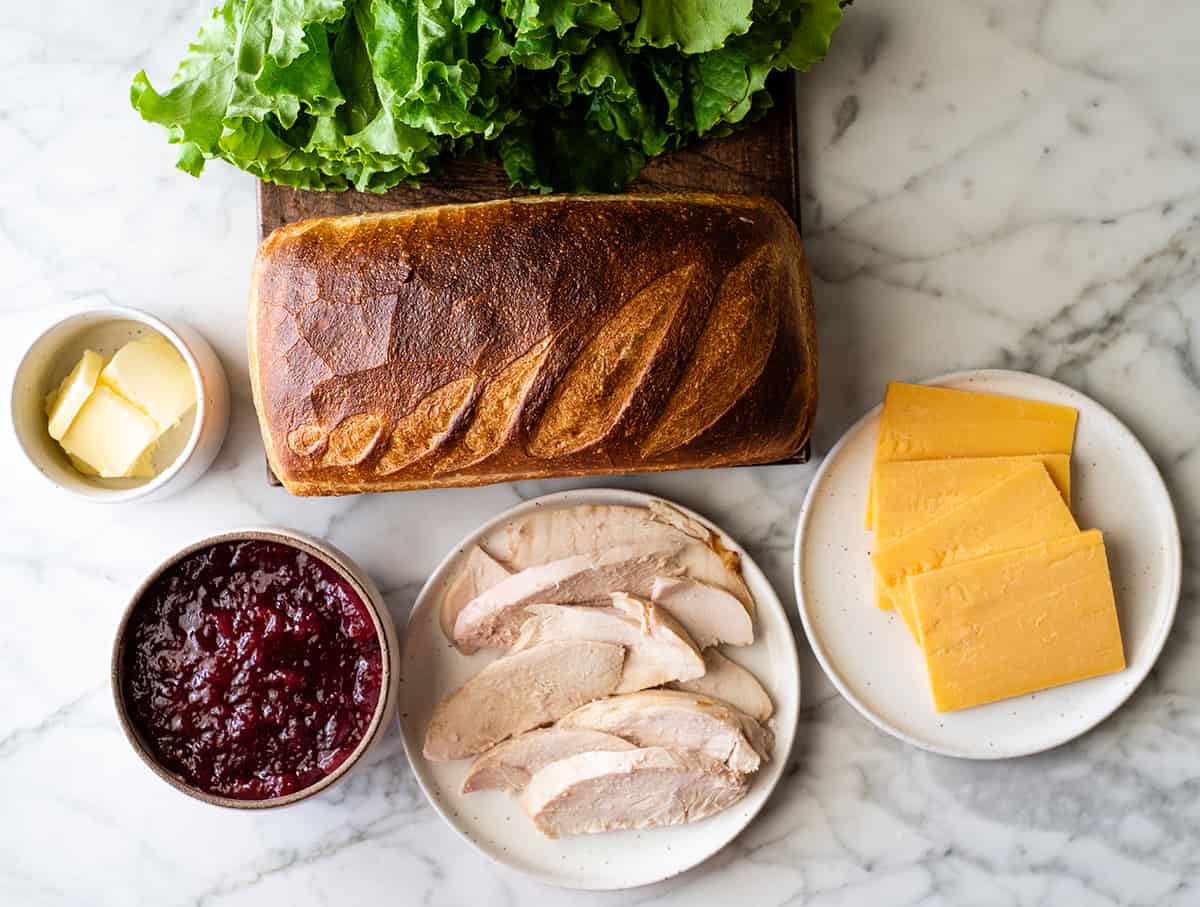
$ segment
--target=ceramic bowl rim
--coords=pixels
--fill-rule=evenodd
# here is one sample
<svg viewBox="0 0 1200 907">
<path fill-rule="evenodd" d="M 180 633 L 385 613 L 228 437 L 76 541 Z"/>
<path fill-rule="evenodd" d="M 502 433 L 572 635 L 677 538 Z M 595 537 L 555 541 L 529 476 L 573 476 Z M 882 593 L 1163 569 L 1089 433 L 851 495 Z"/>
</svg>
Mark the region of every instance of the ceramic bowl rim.
<svg viewBox="0 0 1200 907">
<path fill-rule="evenodd" d="M 181 792 L 205 803 L 230 809 L 257 810 L 288 806 L 318 794 L 339 781 L 353 769 L 387 726 L 387 719 L 397 695 L 392 682 L 396 669 L 394 662 L 397 655 L 387 629 L 390 618 L 381 596 L 371 588 L 371 583 L 359 578 L 366 575 L 346 555 L 326 543 L 296 531 L 278 527 L 256 527 L 226 530 L 192 542 L 159 561 L 138 584 L 123 612 L 114 637 L 110 667 L 110 683 L 115 708 L 122 732 L 143 763 L 160 778 Z M 249 540 L 276 542 L 302 551 L 330 566 L 359 596 L 367 608 L 381 649 L 382 663 L 380 695 L 368 727 L 352 753 L 333 771 L 306 787 L 283 796 L 259 800 L 244 800 L 213 794 L 187 783 L 166 768 L 155 758 L 143 736 L 133 724 L 122 690 L 124 652 L 129 622 L 151 585 L 168 569 L 194 553 L 224 542 Z"/>
</svg>

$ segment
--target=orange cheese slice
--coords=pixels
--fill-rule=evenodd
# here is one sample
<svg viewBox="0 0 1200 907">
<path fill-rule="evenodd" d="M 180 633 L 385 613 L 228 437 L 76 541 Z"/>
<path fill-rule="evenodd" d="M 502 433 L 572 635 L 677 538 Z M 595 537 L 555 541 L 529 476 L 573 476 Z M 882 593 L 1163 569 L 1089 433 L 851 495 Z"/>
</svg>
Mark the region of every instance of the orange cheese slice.
<svg viewBox="0 0 1200 907">
<path fill-rule="evenodd" d="M 925 648 L 925 656 L 935 708 L 941 712 L 962 709 L 1122 670 L 1126 663 L 1102 534 L 1092 530 L 975 560 L 909 578 L 907 584 Z"/>
<path fill-rule="evenodd" d="M 921 642 L 909 595 L 907 581 L 909 577 L 992 554 L 1074 534 L 1079 530 L 1060 492 L 1041 463 L 1036 461 L 1022 468 L 1008 478 L 969 499 L 961 505 L 905 535 L 872 556 L 872 562 L 879 579 L 917 641 Z"/>
<path fill-rule="evenodd" d="M 923 525 L 959 507 L 969 499 L 1033 463 L 1039 462 L 1044 465 L 1068 506 L 1070 501 L 1070 457 L 1065 454 L 889 462 L 876 466 L 875 530 L 877 546 L 882 549 Z M 890 597 L 877 582 L 877 605 L 885 611 L 893 607 Z"/>
<path fill-rule="evenodd" d="M 1073 408 L 1011 397 L 923 385 L 890 383 L 886 393 L 874 459 L 875 465 L 887 462 L 941 459 L 956 457 L 986 457 L 1057 453 L 1070 455 L 1072 449 L 1077 413 Z M 866 529 L 874 528 L 874 471 L 868 495 Z"/>
</svg>

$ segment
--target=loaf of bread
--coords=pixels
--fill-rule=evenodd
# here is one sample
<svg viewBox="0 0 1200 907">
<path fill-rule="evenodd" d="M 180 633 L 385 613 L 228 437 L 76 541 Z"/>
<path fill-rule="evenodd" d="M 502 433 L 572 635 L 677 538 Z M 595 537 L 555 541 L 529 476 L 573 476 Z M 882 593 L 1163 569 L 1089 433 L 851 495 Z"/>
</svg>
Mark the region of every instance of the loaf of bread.
<svg viewBox="0 0 1200 907">
<path fill-rule="evenodd" d="M 690 195 L 537 197 L 360 216 L 319 218 L 284 226 L 265 239 L 256 258 L 249 318 L 249 355 L 254 398 L 271 468 L 293 494 L 312 495 L 473 485 L 513 480 L 773 462 L 796 455 L 808 438 L 816 404 L 816 346 L 808 274 L 797 228 L 777 203 L 745 196 Z"/>
</svg>

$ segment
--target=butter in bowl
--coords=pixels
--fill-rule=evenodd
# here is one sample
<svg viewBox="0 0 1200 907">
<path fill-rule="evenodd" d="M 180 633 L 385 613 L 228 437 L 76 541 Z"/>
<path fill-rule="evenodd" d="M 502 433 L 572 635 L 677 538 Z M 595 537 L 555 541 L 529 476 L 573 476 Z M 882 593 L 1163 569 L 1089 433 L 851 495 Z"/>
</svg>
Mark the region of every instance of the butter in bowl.
<svg viewBox="0 0 1200 907">
<path fill-rule="evenodd" d="M 196 385 L 182 356 L 161 334 L 152 333 L 124 344 L 109 360 L 95 350 L 85 350 L 78 364 L 46 400 L 49 435 L 60 443 L 74 466 L 82 473 L 107 478 L 154 478 L 165 465 L 154 455 L 163 438 L 179 426 L 196 405 Z"/>
<path fill-rule="evenodd" d="M 205 340 L 188 327 L 173 328 L 146 313 L 118 307 L 96 307 L 77 312 L 53 324 L 35 340 L 18 367 L 12 391 L 13 430 L 32 465 L 56 486 L 90 500 L 111 503 L 162 497 L 186 487 L 207 469 L 223 441 L 228 421 L 229 400 L 226 379 L 217 357 Z"/>
</svg>

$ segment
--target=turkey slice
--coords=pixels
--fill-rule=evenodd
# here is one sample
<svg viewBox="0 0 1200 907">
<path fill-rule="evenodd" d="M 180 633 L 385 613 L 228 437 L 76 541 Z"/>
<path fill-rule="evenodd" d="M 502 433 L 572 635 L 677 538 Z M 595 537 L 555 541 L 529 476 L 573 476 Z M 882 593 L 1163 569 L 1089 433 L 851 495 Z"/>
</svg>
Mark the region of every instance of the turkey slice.
<svg viewBox="0 0 1200 907">
<path fill-rule="evenodd" d="M 485 752 L 475 760 L 463 782 L 462 794 L 491 789 L 519 791 L 525 788 L 533 774 L 548 764 L 584 752 L 633 750 L 635 746 L 621 738 L 598 731 L 564 729 L 551 727 L 528 731 L 500 744 Z"/>
<path fill-rule="evenodd" d="M 669 612 L 684 627 L 697 645 L 703 649 L 722 643 L 734 645 L 750 645 L 754 639 L 753 619 L 740 601 L 724 589 L 688 578 L 675 576 L 655 577 L 651 590 L 651 600 Z"/>
<path fill-rule="evenodd" d="M 615 547 L 595 554 L 579 554 L 529 568 L 513 574 L 471 600 L 458 615 L 454 629 L 454 641 L 460 650 L 468 654 L 486 647 L 509 647 L 514 643 L 525 618 L 524 607 L 531 604 L 609 604 L 611 591 L 620 591 L 649 598 L 656 576 L 674 574 L 678 569 L 671 560 L 674 550 L 651 544 L 634 544 Z"/>
<path fill-rule="evenodd" d="M 768 720 L 773 712 L 773 705 L 769 696 L 756 677 L 748 670 L 725 656 L 716 647 L 704 651 L 705 674 L 693 679 L 676 681 L 670 684 L 672 688 L 718 699 L 729 704 L 760 722 Z"/>
<path fill-rule="evenodd" d="M 521 804 L 539 831 L 552 838 L 564 835 L 599 833 L 623 829 L 650 829 L 699 820 L 727 808 L 744 797 L 749 787 L 744 777 L 700 753 L 675 751 L 657 746 L 617 752 L 587 752 L 548 764 L 534 775 L 521 796 Z"/>
<path fill-rule="evenodd" d="M 541 604 L 526 606 L 523 611 L 528 617 L 521 626 L 520 635 L 510 651 L 520 651 L 552 640 L 587 639 L 624 645 L 626 650 L 623 672 L 617 693 L 634 692 L 677 680 L 688 681 L 701 677 L 706 669 L 703 657 L 684 629 L 667 613 L 650 602 L 618 592 L 611 594 L 612 607 L 576 606 Z"/>
<path fill-rule="evenodd" d="M 424 756 L 435 761 L 451 760 L 473 756 L 518 733 L 553 722 L 582 704 L 613 693 L 620 681 L 625 650 L 619 645 L 594 641 L 575 640 L 552 642 L 495 660 L 435 707 L 424 743 Z"/>
<path fill-rule="evenodd" d="M 768 758 L 773 742 L 771 733 L 752 718 L 729 705 L 711 698 L 681 691 L 665 690 L 649 690 L 603 699 L 584 705 L 559 720 L 558 726 L 563 728 L 600 730 L 623 738 L 642 747 L 658 746 L 700 752 L 741 773 L 755 772 Z"/>
<path fill-rule="evenodd" d="M 667 504 L 655 501 L 648 507 L 621 505 L 587 505 L 536 511 L 513 521 L 489 538 L 485 544 L 492 555 L 515 571 L 580 554 L 594 554 L 616 547 L 639 544 L 676 549 L 675 559 L 682 571 L 694 579 L 725 590 L 738 599 L 752 614 L 754 601 L 740 573 L 739 555 L 724 546 L 711 530 Z"/>
<path fill-rule="evenodd" d="M 510 571 L 478 546 L 472 546 L 463 567 L 448 587 L 443 600 L 439 615 L 442 629 L 447 638 L 453 641 L 454 625 L 458 615 L 467 603 L 483 592 L 510 576 Z"/>
</svg>

